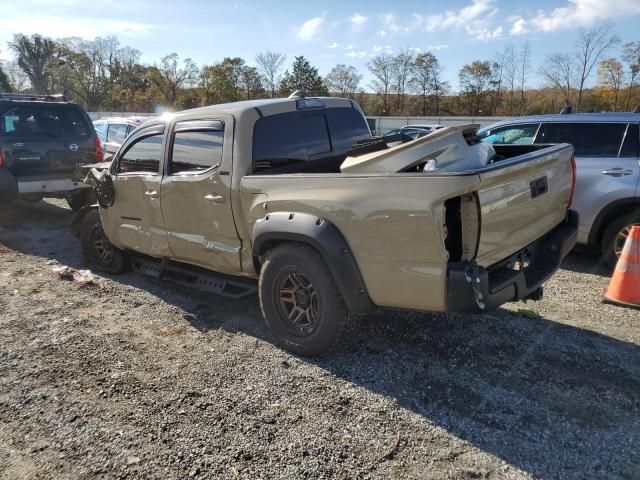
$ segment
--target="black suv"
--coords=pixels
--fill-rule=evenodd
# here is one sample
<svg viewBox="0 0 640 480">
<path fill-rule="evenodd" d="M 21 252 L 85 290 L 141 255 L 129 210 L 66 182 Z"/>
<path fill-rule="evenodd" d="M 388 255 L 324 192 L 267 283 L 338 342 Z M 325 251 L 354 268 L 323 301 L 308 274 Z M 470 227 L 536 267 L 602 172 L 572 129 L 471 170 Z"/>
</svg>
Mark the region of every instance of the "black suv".
<svg viewBox="0 0 640 480">
<path fill-rule="evenodd" d="M 77 210 L 90 201 L 92 190 L 72 176 L 78 166 L 102 161 L 103 157 L 101 146 L 89 116 L 79 105 L 69 102 L 61 95 L 7 94 L 3 92 L 0 96 L 0 198 L 7 199 L 21 198 L 27 201 L 39 201 L 45 197 L 65 198 L 73 210 Z"/>
</svg>

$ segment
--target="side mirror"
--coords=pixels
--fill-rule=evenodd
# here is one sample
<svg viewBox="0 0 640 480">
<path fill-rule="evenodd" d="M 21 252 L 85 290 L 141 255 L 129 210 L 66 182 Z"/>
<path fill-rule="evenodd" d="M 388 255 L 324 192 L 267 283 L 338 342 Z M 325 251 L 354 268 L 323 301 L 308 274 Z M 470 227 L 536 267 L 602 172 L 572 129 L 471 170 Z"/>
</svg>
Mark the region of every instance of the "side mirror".
<svg viewBox="0 0 640 480">
<path fill-rule="evenodd" d="M 96 193 L 97 200 L 101 208 L 107 208 L 113 206 L 115 199 L 115 190 L 113 184 L 113 180 L 111 175 L 107 169 L 103 169 L 99 170 L 93 167 L 88 173 L 84 180 L 84 183 L 91 185 Z"/>
</svg>

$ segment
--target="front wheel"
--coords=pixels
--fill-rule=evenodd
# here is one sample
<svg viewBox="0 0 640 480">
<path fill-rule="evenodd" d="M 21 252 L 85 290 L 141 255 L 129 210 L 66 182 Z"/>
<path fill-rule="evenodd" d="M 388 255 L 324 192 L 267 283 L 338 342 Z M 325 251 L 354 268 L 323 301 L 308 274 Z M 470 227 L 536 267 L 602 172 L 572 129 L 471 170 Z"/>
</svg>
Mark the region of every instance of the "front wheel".
<svg viewBox="0 0 640 480">
<path fill-rule="evenodd" d="M 262 267 L 259 283 L 259 293 L 262 312 L 266 322 L 281 345 L 293 353 L 305 356 L 314 356 L 327 352 L 339 342 L 346 328 L 348 313 L 330 272 L 318 252 L 307 246 L 295 244 L 282 244 L 269 252 Z"/>
<path fill-rule="evenodd" d="M 92 210 L 87 213 L 82 222 L 80 233 L 81 246 L 85 262 L 91 267 L 97 270 L 115 274 L 124 272 L 127 268 L 128 264 L 125 254 L 111 244 L 103 228 L 98 210 Z"/>
<path fill-rule="evenodd" d="M 614 268 L 621 253 L 632 226 L 636 225 L 640 225 L 640 214 L 633 214 L 625 215 L 617 218 L 608 225 L 603 234 L 601 245 L 603 258 L 610 267 Z"/>
<path fill-rule="evenodd" d="M 96 201 L 95 191 L 89 188 L 85 188 L 80 190 L 69 193 L 66 197 L 67 202 L 72 211 L 76 212 L 80 210 L 83 206 L 88 205 Z"/>
</svg>

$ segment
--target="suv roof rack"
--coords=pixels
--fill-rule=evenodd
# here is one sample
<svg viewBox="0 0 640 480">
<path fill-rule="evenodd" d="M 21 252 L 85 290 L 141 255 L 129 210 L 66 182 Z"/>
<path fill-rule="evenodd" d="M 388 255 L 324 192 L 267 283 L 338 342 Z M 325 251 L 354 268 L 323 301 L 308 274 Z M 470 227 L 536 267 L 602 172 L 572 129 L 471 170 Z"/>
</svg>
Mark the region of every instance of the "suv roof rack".
<svg viewBox="0 0 640 480">
<path fill-rule="evenodd" d="M 59 102 L 68 102 L 67 98 L 62 94 L 29 94 L 7 93 L 0 93 L 0 100 L 34 101 Z"/>
</svg>

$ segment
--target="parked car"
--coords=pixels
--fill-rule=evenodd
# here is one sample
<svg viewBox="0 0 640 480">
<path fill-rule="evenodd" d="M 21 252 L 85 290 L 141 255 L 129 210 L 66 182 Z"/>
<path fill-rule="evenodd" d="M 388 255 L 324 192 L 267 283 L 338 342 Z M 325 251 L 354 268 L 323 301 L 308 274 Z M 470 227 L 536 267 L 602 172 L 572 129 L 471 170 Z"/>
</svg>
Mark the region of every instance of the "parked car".
<svg viewBox="0 0 640 480">
<path fill-rule="evenodd" d="M 420 138 L 423 136 L 428 135 L 431 131 L 420 128 L 409 128 L 403 127 L 399 129 L 395 129 L 391 130 L 383 135 L 385 137 L 393 136 L 402 134 L 406 135 L 412 139 Z"/>
<path fill-rule="evenodd" d="M 542 286 L 575 243 L 577 217 L 567 209 L 571 201 L 573 181 L 573 148 L 569 144 L 496 147 L 501 159 L 471 172 L 419 172 L 415 167 L 421 150 L 429 146 L 429 136 L 389 148 L 383 139 L 372 138 L 361 109 L 349 98 L 298 98 L 258 100 L 210 106 L 147 120 L 126 139 L 107 172 L 90 171 L 89 180 L 95 184 L 99 208 L 87 207 L 76 215 L 72 227 L 79 236 L 84 258 L 94 268 L 118 273 L 130 265 L 134 270 L 236 298 L 256 292 L 256 281 L 263 315 L 279 343 L 296 354 L 317 355 L 333 347 L 344 332 L 349 313 L 364 313 L 378 306 L 442 312 L 484 312 L 509 301 L 541 298 Z M 380 165 L 395 166 L 387 173 L 367 173 L 367 161 Z M 460 146 L 476 147 L 459 128 Z M 452 129 L 435 138 L 436 143 L 454 133 Z M 358 174 L 342 173 L 347 166 L 358 169 Z"/>
<path fill-rule="evenodd" d="M 632 225 L 640 222 L 640 198 L 638 187 L 640 176 L 640 144 L 639 135 L 640 113 L 587 113 L 520 117 L 499 122 L 480 131 L 479 135 L 486 143 L 520 145 L 526 144 L 567 142 L 575 146 L 577 173 L 577 183 L 574 207 L 580 215 L 578 243 L 599 248 L 607 264 L 614 267 Z"/>
<path fill-rule="evenodd" d="M 65 97 L 58 95 L 10 94 L 3 92 L 0 96 L 0 197 L 7 199 L 20 198 L 29 201 L 39 201 L 45 197 L 65 198 L 73 210 L 77 210 L 93 198 L 91 189 L 85 184 L 72 178 L 73 171 L 80 165 L 95 163 L 102 160 L 102 150 L 90 119 L 81 106 L 67 101 Z"/>
<path fill-rule="evenodd" d="M 146 119 L 142 117 L 110 117 L 93 121 L 94 126 L 102 145 L 105 160 L 111 160 L 124 141 L 126 137 Z"/>
<path fill-rule="evenodd" d="M 402 129 L 413 129 L 417 128 L 429 131 L 430 132 L 443 128 L 443 126 L 438 124 L 412 124 L 402 127 Z"/>
</svg>

